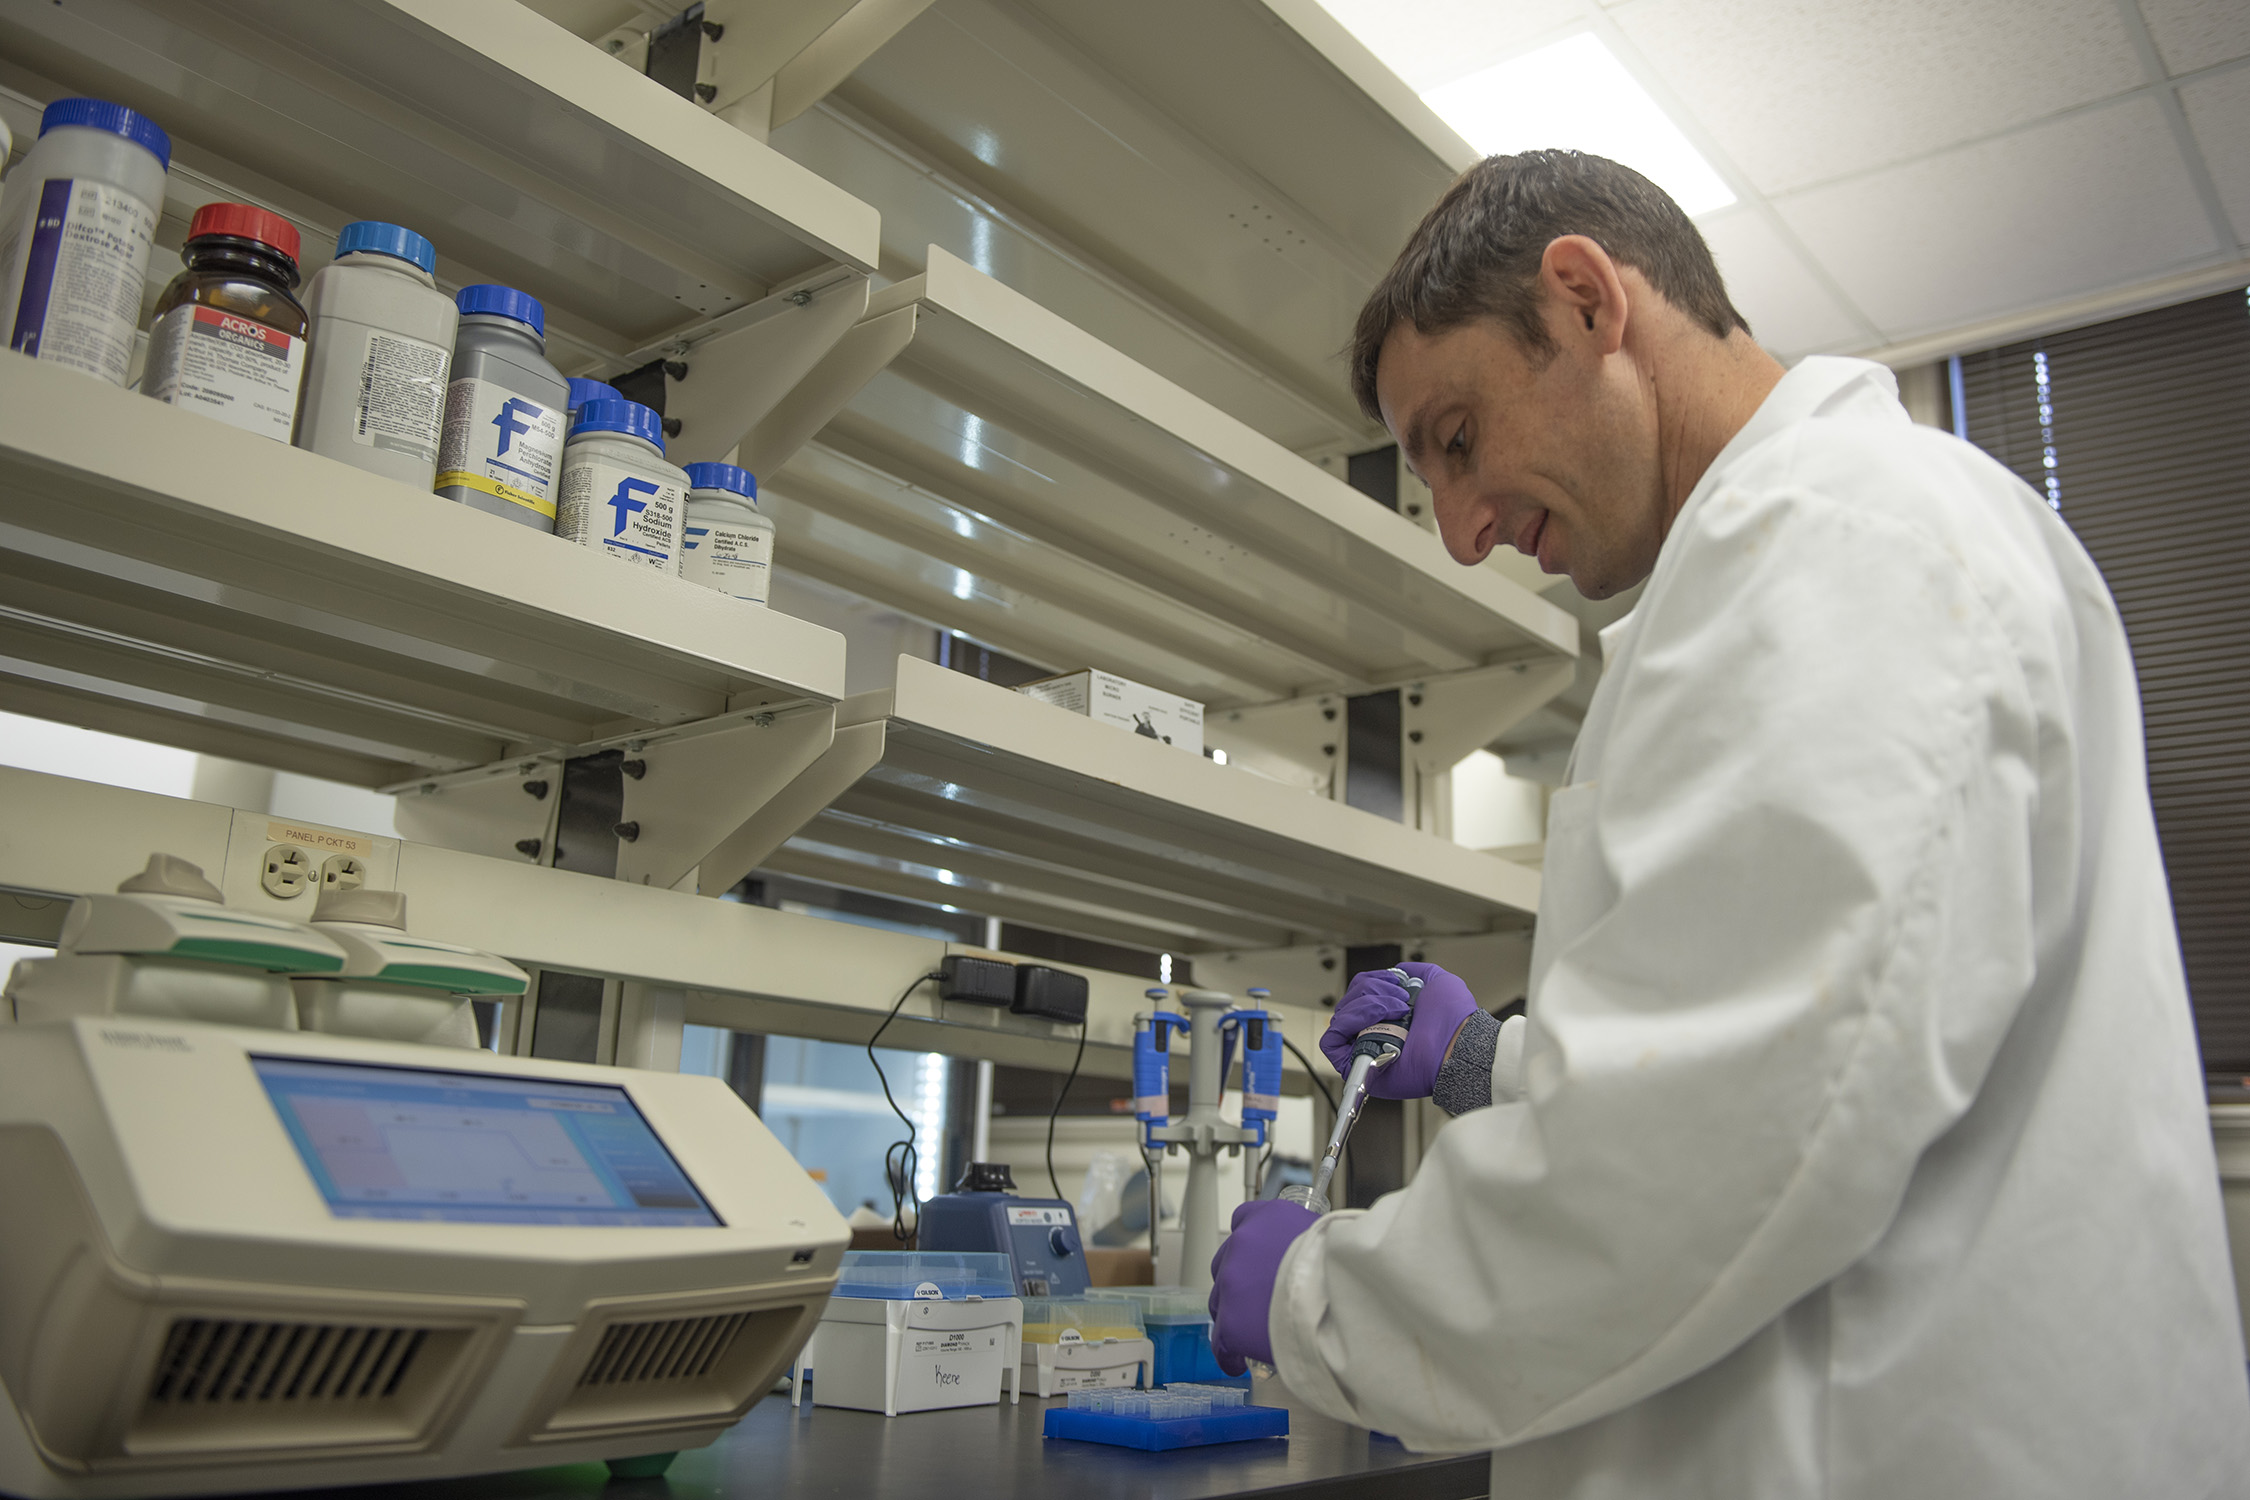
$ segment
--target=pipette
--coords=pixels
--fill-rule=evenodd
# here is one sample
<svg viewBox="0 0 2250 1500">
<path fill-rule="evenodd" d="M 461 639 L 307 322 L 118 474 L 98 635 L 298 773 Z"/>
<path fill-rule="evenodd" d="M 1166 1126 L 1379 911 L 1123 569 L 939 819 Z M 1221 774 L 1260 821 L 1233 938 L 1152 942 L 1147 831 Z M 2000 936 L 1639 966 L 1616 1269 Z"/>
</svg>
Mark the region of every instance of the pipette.
<svg viewBox="0 0 2250 1500">
<path fill-rule="evenodd" d="M 1292 1185 L 1280 1195 L 1324 1215 L 1330 1208 L 1328 1190 L 1348 1137 L 1363 1108 L 1367 1095 L 1367 1082 L 1372 1072 L 1391 1063 L 1399 1055 L 1407 1036 L 1407 1026 L 1385 1022 L 1360 1032 L 1353 1043 L 1353 1060 L 1344 1082 L 1331 1138 L 1309 1188 Z M 1410 1009 L 1424 981 L 1394 967 L 1387 971 L 1404 985 Z M 1406 1024 L 1412 1021 L 1411 1008 Z"/>
</svg>

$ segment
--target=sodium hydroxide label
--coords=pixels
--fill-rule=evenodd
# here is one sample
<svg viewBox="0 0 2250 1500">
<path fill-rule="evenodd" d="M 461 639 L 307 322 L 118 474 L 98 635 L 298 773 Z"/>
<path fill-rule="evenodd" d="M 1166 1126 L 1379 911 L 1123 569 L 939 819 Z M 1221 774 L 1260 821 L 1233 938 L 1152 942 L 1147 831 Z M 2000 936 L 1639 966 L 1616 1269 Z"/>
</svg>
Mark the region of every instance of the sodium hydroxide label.
<svg viewBox="0 0 2250 1500">
<path fill-rule="evenodd" d="M 21 297 L 7 343 L 20 352 L 123 385 L 128 371 L 156 214 L 124 189 L 99 182 L 57 178 L 44 181 L 26 239 L 7 260 L 24 262 Z"/>
<path fill-rule="evenodd" d="M 433 489 L 467 488 L 517 504 L 551 519 L 557 515 L 555 491 L 563 444 L 563 414 L 491 382 L 470 377 L 451 381 L 447 391 L 444 426 Z"/>
<path fill-rule="evenodd" d="M 596 457 L 572 462 L 565 471 L 555 533 L 619 559 L 674 574 L 679 571 L 680 546 L 685 508 L 685 489 L 679 485 Z"/>
</svg>

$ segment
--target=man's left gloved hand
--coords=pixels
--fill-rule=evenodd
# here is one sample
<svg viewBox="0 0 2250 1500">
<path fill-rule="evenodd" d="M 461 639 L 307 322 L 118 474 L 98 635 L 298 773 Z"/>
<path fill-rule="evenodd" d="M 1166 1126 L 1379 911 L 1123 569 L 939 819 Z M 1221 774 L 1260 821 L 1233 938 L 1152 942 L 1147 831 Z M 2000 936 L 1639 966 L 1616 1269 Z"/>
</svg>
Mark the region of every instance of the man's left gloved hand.
<svg viewBox="0 0 2250 1500">
<path fill-rule="evenodd" d="M 1233 1214 L 1230 1236 L 1222 1243 L 1212 1263 L 1213 1287 L 1207 1303 L 1213 1318 L 1211 1340 L 1214 1354 L 1222 1370 L 1235 1377 L 1244 1373 L 1249 1359 L 1273 1365 L 1268 1315 L 1281 1261 L 1292 1242 L 1320 1217 L 1302 1205 L 1278 1200 L 1261 1200 L 1242 1204 Z"/>
</svg>

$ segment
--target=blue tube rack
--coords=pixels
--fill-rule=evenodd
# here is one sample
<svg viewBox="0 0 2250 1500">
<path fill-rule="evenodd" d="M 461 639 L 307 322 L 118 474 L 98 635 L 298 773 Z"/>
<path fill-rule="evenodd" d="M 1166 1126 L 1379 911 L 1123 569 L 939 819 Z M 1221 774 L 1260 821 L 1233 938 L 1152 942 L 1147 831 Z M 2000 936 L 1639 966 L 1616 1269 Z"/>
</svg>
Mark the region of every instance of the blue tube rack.
<svg viewBox="0 0 2250 1500">
<path fill-rule="evenodd" d="M 1055 1407 L 1045 1411 L 1043 1436 L 1157 1451 L 1248 1440 L 1288 1436 L 1288 1412 L 1284 1409 L 1244 1405 L 1214 1410 L 1205 1416 L 1161 1420 Z"/>
</svg>

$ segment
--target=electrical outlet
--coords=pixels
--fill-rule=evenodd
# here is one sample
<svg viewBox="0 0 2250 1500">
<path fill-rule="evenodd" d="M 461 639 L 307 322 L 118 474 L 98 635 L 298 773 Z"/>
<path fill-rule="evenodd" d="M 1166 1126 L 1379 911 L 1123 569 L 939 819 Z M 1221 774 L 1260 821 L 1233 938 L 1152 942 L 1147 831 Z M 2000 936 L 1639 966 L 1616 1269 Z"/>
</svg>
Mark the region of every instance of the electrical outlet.
<svg viewBox="0 0 2250 1500">
<path fill-rule="evenodd" d="M 364 884 L 366 876 L 366 863 L 355 855 L 337 854 L 329 857 L 321 867 L 321 889 L 325 892 L 345 892 L 359 888 Z"/>
<path fill-rule="evenodd" d="M 282 899 L 292 899 L 305 892 L 317 878 L 312 858 L 302 849 L 288 844 L 274 844 L 266 851 L 261 874 L 261 884 L 270 895 Z"/>
</svg>

